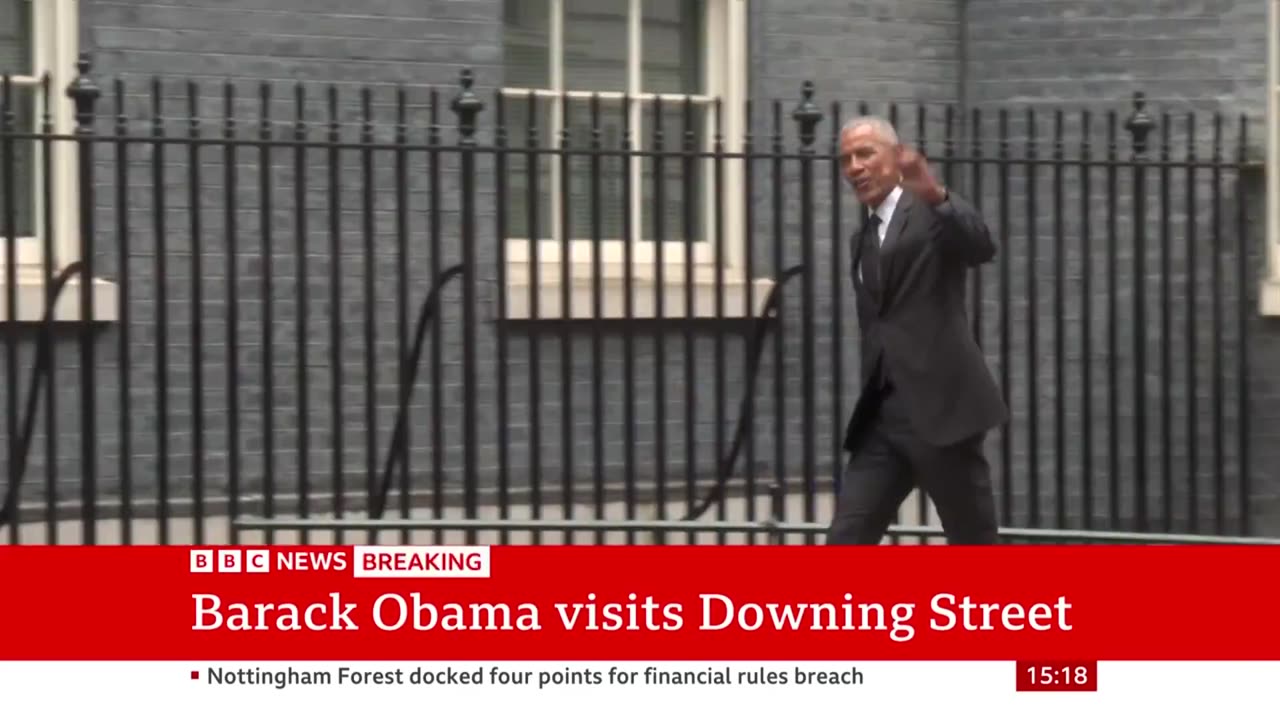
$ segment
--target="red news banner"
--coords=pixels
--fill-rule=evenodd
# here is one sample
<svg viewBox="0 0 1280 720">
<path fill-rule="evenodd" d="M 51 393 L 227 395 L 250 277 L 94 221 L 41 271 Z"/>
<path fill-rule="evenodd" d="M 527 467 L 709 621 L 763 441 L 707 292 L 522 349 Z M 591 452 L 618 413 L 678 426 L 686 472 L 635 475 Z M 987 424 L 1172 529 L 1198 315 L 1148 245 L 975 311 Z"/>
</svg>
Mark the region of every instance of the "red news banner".
<svg viewBox="0 0 1280 720">
<path fill-rule="evenodd" d="M 1041 662 L 1116 660 L 1280 660 L 1280 631 L 1266 569 L 1280 567 L 1280 547 L 569 547 L 381 547 L 316 548 L 0 547 L 0 660 L 705 660 L 1017 660 Z"/>
</svg>

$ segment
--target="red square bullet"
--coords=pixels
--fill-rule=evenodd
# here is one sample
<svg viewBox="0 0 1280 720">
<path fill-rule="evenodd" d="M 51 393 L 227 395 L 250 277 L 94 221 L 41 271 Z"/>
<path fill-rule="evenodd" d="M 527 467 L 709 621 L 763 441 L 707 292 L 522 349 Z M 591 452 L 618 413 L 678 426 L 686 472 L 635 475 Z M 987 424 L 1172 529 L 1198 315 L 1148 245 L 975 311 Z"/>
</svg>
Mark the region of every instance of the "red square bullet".
<svg viewBox="0 0 1280 720">
<path fill-rule="evenodd" d="M 199 678 L 199 672 L 197 671 L 192 671 L 190 675 L 192 680 L 198 680 Z"/>
</svg>

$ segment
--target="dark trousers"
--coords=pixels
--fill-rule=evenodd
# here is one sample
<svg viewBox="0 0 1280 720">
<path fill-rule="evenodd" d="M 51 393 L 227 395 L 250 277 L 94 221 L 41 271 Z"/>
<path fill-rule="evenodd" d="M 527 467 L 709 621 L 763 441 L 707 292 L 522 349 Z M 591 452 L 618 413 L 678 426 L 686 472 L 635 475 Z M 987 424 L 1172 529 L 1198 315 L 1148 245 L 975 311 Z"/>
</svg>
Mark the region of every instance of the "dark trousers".
<svg viewBox="0 0 1280 720">
<path fill-rule="evenodd" d="M 864 429 L 862 439 L 848 460 L 827 541 L 830 545 L 875 545 L 881 542 L 898 509 L 914 488 L 920 488 L 929 495 L 939 515 L 948 545 L 979 545 L 996 544 L 998 540 L 994 495 L 983 447 L 986 433 L 950 446 L 938 447 L 922 442 L 914 433 L 898 395 L 887 388 L 879 393 L 878 410 Z"/>
</svg>

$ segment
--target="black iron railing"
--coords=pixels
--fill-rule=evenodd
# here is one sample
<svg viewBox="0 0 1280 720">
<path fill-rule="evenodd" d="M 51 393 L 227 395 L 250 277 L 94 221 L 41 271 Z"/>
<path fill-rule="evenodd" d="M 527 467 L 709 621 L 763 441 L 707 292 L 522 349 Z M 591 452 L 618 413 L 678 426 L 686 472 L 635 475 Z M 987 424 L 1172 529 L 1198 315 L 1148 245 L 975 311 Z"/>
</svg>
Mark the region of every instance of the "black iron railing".
<svg viewBox="0 0 1280 720">
<path fill-rule="evenodd" d="M 1249 214 L 1263 187 L 1245 121 L 1154 113 L 1139 93 L 1124 108 L 1040 109 L 819 105 L 808 82 L 787 121 L 781 101 L 733 107 L 672 97 L 552 97 L 475 90 L 469 71 L 446 109 L 437 88 L 239 87 L 95 85 L 86 59 L 66 95 L 3 84 L 0 118 L 0 236 L 30 238 L 5 244 L 6 465 L 0 519 L 11 542 L 174 542 L 338 540 L 345 529 L 380 538 L 505 542 L 813 542 L 825 524 L 843 457 L 839 440 L 857 391 L 858 351 L 847 244 L 862 215 L 838 172 L 839 127 L 853 114 L 882 110 L 950 186 L 980 205 L 1000 246 L 997 261 L 972 274 L 970 318 L 1014 413 L 989 446 L 1006 536 L 1034 541 L 1158 539 L 1171 542 L 1253 534 L 1258 505 L 1250 418 L 1269 413 L 1249 364 L 1260 235 Z M 916 499 L 895 534 L 935 535 L 925 498 Z M 57 102 L 75 105 L 74 128 L 56 126 Z"/>
</svg>

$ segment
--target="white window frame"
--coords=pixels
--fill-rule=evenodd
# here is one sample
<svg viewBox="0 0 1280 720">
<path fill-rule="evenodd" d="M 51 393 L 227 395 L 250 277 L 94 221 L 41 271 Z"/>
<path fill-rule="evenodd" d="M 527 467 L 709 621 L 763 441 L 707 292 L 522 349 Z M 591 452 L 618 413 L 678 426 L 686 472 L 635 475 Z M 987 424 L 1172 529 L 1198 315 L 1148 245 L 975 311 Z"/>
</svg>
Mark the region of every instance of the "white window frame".
<svg viewBox="0 0 1280 720">
<path fill-rule="evenodd" d="M 1280 316 L 1280 140 L 1277 136 L 1280 132 L 1280 0 L 1268 0 L 1267 15 L 1267 67 L 1265 143 L 1266 147 L 1265 173 L 1266 223 L 1265 251 L 1267 267 L 1259 291 L 1259 310 L 1262 315 Z"/>
<path fill-rule="evenodd" d="M 12 77 L 15 87 L 40 87 L 45 75 L 49 76 L 50 107 L 54 134 L 69 135 L 75 130 L 74 105 L 66 95 L 66 89 L 75 78 L 78 47 L 78 14 L 75 0 L 31 0 L 33 28 L 32 46 L 33 54 L 32 75 Z M 52 246 L 55 272 L 78 258 L 78 248 L 74 240 L 78 235 L 79 216 L 76 178 L 77 168 L 75 147 L 70 141 L 58 140 L 50 143 L 53 150 L 52 165 L 55 177 L 52 198 L 47 198 L 44 189 L 43 145 L 38 142 L 33 178 L 35 236 L 18 236 L 17 243 L 17 270 L 22 274 L 42 273 L 46 246 L 45 203 L 51 199 L 53 203 L 54 231 Z M 33 122 L 37 132 L 41 132 L 45 103 L 43 93 L 37 91 Z M 7 258 L 3 244 L 8 240 L 0 234 L 0 272 Z M 6 230 L 0 220 L 0 233 Z"/>
<path fill-rule="evenodd" d="M 78 189 L 78 154 L 76 144 L 68 140 L 56 140 L 51 143 L 54 178 L 51 198 L 45 195 L 43 144 L 38 142 L 33 176 L 35 205 L 34 212 L 35 236 L 19 236 L 16 241 L 16 319 L 22 322 L 40 321 L 46 314 L 46 296 L 50 280 L 45 273 L 46 251 L 52 249 L 51 266 L 55 274 L 79 259 L 80 215 Z M 15 85 L 40 86 L 46 73 L 49 79 L 49 105 L 54 134 L 67 137 L 75 132 L 75 105 L 67 95 L 67 89 L 77 76 L 79 48 L 79 0 L 31 0 L 33 29 L 32 46 L 32 75 L 14 78 Z M 115 283 L 95 277 L 92 282 L 94 321 L 113 322 L 118 316 L 118 289 Z M 70 279 L 59 296 L 50 316 L 54 322 L 74 322 L 80 319 L 79 297 L 82 278 L 78 275 Z M 0 234 L 0 324 L 10 319 L 5 286 L 8 276 L 6 238 Z M 42 131 L 45 100 L 43 94 L 37 93 L 35 128 Z M 51 235 L 45 226 L 46 202 L 51 202 L 54 225 Z"/>
<path fill-rule="evenodd" d="M 745 129 L 745 104 L 747 88 L 747 0 L 707 0 L 704 7 L 703 80 L 705 94 L 692 96 L 694 103 L 705 105 L 705 151 L 711 151 L 715 129 L 714 101 L 720 99 L 722 146 L 725 153 L 741 153 Z M 702 235 L 694 245 L 693 257 L 698 284 L 713 284 L 717 275 L 715 242 L 722 241 L 720 273 L 727 283 L 743 284 L 747 278 L 741 277 L 744 197 L 733 189 L 742 188 L 743 169 L 741 158 L 721 160 L 722 187 L 731 190 L 720 194 L 725 228 L 717 232 L 714 192 L 700 191 L 703 208 Z M 501 89 L 508 102 L 526 102 L 531 91 L 552 101 L 552 130 L 539 147 L 559 147 L 562 107 L 560 98 L 590 99 L 592 92 L 559 92 L 563 76 L 560 47 L 563 35 L 563 0 L 547 0 L 550 15 L 550 89 L 505 86 Z M 597 245 L 585 228 L 571 228 L 570 253 L 570 277 L 580 280 L 592 276 L 595 248 L 600 247 L 602 267 L 607 278 L 621 278 L 626 271 L 623 239 L 606 237 Z M 540 283 L 560 283 L 563 242 L 561 238 L 560 162 L 552 161 L 550 238 L 537 242 Z M 642 93 L 638 52 L 628 52 L 628 88 L 624 91 L 594 93 L 604 101 L 631 96 L 631 128 L 646 128 L 630 137 L 629 151 L 646 144 L 655 93 Z M 633 220 L 632 277 L 639 280 L 651 279 L 655 274 L 657 241 L 640 238 L 640 219 L 643 206 L 642 163 L 633 160 L 631 214 Z M 667 226 L 662 250 L 664 283 L 677 290 L 682 281 L 686 252 L 682 226 Z M 527 280 L 532 242 L 526 237 L 507 237 L 506 250 L 511 274 Z M 642 0 L 629 0 L 629 47 L 640 47 Z M 681 139 L 668 132 L 665 150 L 679 152 Z M 708 157 L 702 161 L 709 191 L 715 163 Z M 683 314 L 683 300 L 666 302 L 669 313 Z M 686 95 L 663 95 L 664 102 L 683 104 Z"/>
</svg>

